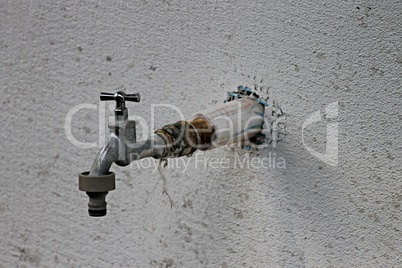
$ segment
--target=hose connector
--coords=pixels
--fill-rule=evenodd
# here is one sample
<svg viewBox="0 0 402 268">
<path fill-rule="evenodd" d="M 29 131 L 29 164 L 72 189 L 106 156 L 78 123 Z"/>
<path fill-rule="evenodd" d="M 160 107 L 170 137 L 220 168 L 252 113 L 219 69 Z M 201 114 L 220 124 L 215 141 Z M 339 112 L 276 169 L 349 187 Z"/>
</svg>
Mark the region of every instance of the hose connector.
<svg viewBox="0 0 402 268">
<path fill-rule="evenodd" d="M 115 189 L 115 175 L 113 172 L 109 172 L 105 175 L 93 176 L 88 175 L 90 171 L 79 173 L 79 190 L 86 192 L 89 198 L 88 208 L 88 212 L 90 216 L 95 217 L 101 217 L 107 215 L 107 204 L 105 200 L 108 192 Z"/>
</svg>

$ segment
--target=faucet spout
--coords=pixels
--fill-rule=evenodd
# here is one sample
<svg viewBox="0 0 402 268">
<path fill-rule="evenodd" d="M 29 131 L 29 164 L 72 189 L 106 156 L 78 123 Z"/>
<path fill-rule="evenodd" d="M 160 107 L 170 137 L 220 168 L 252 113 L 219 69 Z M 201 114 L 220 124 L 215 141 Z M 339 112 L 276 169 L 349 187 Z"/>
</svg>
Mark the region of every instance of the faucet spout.
<svg viewBox="0 0 402 268">
<path fill-rule="evenodd" d="M 84 172 L 79 175 L 79 189 L 86 192 L 89 198 L 88 207 L 89 215 L 95 217 L 106 216 L 106 196 L 110 190 L 115 190 L 115 174 L 109 171 L 109 169 L 117 157 L 117 138 L 112 132 L 109 139 L 109 140 L 101 149 L 96 157 L 91 169 L 89 172 Z"/>
<path fill-rule="evenodd" d="M 90 171 L 81 173 L 79 176 L 79 189 L 86 192 L 89 198 L 88 207 L 89 216 L 98 217 L 105 216 L 107 212 L 107 207 L 106 196 L 108 192 L 115 189 L 115 174 L 109 170 L 114 161 L 117 165 L 126 165 L 127 163 L 147 157 L 159 158 L 164 156 L 165 148 L 165 143 L 163 139 L 156 134 L 152 134 L 148 139 L 137 143 L 130 143 L 126 141 L 126 144 L 120 144 L 122 143 L 121 139 L 112 132 L 108 141 L 101 149 L 95 159 Z M 121 159 L 121 154 L 119 154 L 119 150 L 124 146 L 124 152 L 125 159 Z"/>
<path fill-rule="evenodd" d="M 93 176 L 106 175 L 114 161 L 117 159 L 117 150 L 118 138 L 112 133 L 110 136 L 109 140 L 101 149 L 95 159 L 89 173 L 90 176 Z"/>
<path fill-rule="evenodd" d="M 118 139 L 113 133 L 111 133 L 109 140 L 101 149 L 95 159 L 89 173 L 80 173 L 80 190 L 85 190 L 89 198 L 88 207 L 88 212 L 91 217 L 98 217 L 105 216 L 107 212 L 106 206 L 107 208 L 106 196 L 110 190 L 115 189 L 115 182 L 114 173 L 109 172 L 110 168 L 117 156 L 117 146 L 116 146 Z"/>
</svg>

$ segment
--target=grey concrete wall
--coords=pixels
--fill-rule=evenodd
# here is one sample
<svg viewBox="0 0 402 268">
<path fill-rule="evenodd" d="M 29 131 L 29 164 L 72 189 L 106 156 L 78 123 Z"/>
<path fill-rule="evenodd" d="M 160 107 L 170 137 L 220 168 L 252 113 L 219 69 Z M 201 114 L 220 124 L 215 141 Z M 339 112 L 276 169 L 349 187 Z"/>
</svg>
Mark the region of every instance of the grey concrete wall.
<svg viewBox="0 0 402 268">
<path fill-rule="evenodd" d="M 401 99 L 402 56 L 401 51 L 401 1 L 377 1 L 193 1 L 175 0 L 153 1 L 65 1 L 4 1 L 0 3 L 1 128 L 0 171 L 0 267 L 337 267 L 400 267 L 402 262 Z M 77 190 L 77 173 L 89 169 L 99 148 L 79 148 L 67 140 L 64 126 L 67 113 L 75 106 L 84 103 L 98 104 L 98 92 L 124 88 L 128 92 L 141 92 L 142 103 L 129 105 L 130 113 L 139 115 L 149 122 L 152 104 L 175 104 L 187 116 L 201 109 L 223 101 L 226 92 L 240 85 L 255 86 L 265 95 L 279 102 L 285 113 L 286 132 L 275 148 L 271 146 L 258 152 L 258 159 L 272 157 L 285 160 L 286 168 L 212 168 L 206 158 L 234 159 L 243 150 L 226 148 L 195 155 L 187 171 L 182 167 L 165 169 L 169 192 L 175 204 L 171 210 L 167 197 L 162 195 L 161 176 L 151 168 L 113 167 L 117 177 L 117 189 L 108 195 L 108 215 L 103 218 L 87 217 L 87 196 Z M 98 142 L 99 132 L 99 110 L 86 109 L 75 114 L 71 130 L 78 141 Z M 332 166 L 310 154 L 308 147 L 325 154 L 327 125 L 338 122 L 338 165 Z M 338 106 L 338 117 L 314 123 L 304 129 L 306 147 L 302 142 L 302 126 L 311 115 L 335 102 Z M 178 115 L 171 109 L 159 109 L 156 114 L 156 127 L 178 120 Z M 207 165 L 203 167 L 194 163 L 196 158 Z M 106 116 L 111 115 L 106 104 Z"/>
</svg>

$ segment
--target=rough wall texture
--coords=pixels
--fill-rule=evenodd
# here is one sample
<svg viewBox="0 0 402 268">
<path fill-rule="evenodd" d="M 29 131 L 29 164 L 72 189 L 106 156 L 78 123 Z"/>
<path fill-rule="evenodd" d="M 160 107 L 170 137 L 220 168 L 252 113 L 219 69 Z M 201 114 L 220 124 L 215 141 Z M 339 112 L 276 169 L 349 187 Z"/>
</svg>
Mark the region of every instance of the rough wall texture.
<svg viewBox="0 0 402 268">
<path fill-rule="evenodd" d="M 402 223 L 401 138 L 402 10 L 400 1 L 237 1 L 191 1 L 177 0 L 111 1 L 107 4 L 96 1 L 9 1 L 0 2 L 1 143 L 0 158 L 0 267 L 299 267 L 400 267 L 402 262 Z M 131 114 L 138 114 L 150 122 L 150 104 L 163 103 L 177 105 L 186 116 L 223 100 L 226 92 L 242 84 L 257 87 L 279 103 L 286 114 L 286 133 L 275 149 L 270 147 L 260 151 L 258 158 L 281 157 L 286 161 L 286 168 L 267 168 L 217 169 L 192 165 L 186 171 L 181 167 L 166 169 L 169 191 L 174 203 L 173 210 L 162 192 L 162 181 L 153 168 L 113 168 L 117 175 L 117 189 L 108 195 L 108 217 L 92 218 L 87 216 L 87 196 L 77 190 L 77 174 L 90 168 L 98 148 L 79 149 L 66 139 L 64 124 L 68 110 L 81 103 L 98 104 L 98 93 L 123 87 L 129 92 L 141 92 L 143 99 L 142 103 L 129 105 Z M 309 153 L 302 142 L 302 125 L 311 114 L 334 102 L 338 102 L 339 144 L 338 165 L 334 167 L 326 164 Z M 76 114 L 72 124 L 74 137 L 83 142 L 97 142 L 99 133 L 98 110 L 85 109 Z M 306 145 L 320 152 L 325 152 L 326 121 L 305 128 Z M 233 159 L 242 149 L 222 148 L 194 156 L 203 159 L 214 157 Z M 156 114 L 156 127 L 179 119 L 174 111 L 167 109 Z"/>
</svg>

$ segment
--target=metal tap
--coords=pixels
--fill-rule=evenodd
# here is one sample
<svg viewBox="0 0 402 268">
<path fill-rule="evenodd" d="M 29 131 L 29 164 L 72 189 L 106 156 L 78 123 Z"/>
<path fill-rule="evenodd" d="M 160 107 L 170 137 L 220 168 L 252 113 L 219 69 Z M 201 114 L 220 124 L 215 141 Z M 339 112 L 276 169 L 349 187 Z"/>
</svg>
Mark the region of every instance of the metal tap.
<svg viewBox="0 0 402 268">
<path fill-rule="evenodd" d="M 105 216 L 107 212 L 105 199 L 108 192 L 115 189 L 115 174 L 109 171 L 110 166 L 114 163 L 120 166 L 125 166 L 138 159 L 151 156 L 158 158 L 164 153 L 164 147 L 165 143 L 159 136 L 153 135 L 147 140 L 139 143 L 136 142 L 136 122 L 128 119 L 128 111 L 125 105 L 125 101 L 140 102 L 140 94 L 127 94 L 121 91 L 114 93 L 108 93 L 102 92 L 99 100 L 104 101 L 114 100 L 116 104 L 114 112 L 115 116 L 114 122 L 108 124 L 110 135 L 108 141 L 100 150 L 94 162 L 90 171 L 79 173 L 79 190 L 86 192 L 89 198 L 88 209 L 89 215 L 94 217 Z"/>
</svg>

